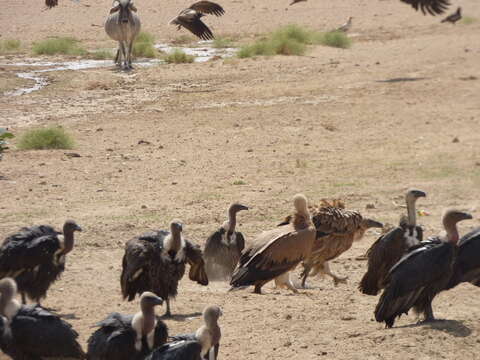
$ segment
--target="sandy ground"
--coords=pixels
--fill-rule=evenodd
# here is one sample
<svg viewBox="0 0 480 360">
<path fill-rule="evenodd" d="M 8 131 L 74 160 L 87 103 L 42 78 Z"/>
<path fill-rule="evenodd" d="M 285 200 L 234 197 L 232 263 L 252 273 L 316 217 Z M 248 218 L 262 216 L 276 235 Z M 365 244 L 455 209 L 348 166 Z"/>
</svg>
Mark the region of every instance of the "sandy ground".
<svg viewBox="0 0 480 360">
<path fill-rule="evenodd" d="M 173 217 L 185 222 L 185 236 L 201 245 L 224 220 L 228 203 L 239 200 L 252 208 L 240 214 L 240 227 L 248 239 L 273 226 L 291 210 L 290 200 L 295 192 L 304 192 L 313 202 L 325 198 L 343 198 L 349 207 L 385 223 L 395 223 L 405 209 L 399 206 L 406 188 L 414 186 L 426 191 L 429 198 L 421 199 L 418 206 L 430 215 L 418 218 L 429 236 L 441 230 L 439 216 L 445 207 L 452 206 L 473 212 L 475 220 L 461 224 L 461 233 L 480 225 L 480 134 L 480 23 L 452 26 L 439 24 L 439 18 L 424 17 L 397 1 L 376 1 L 306 2 L 285 10 L 287 1 L 232 1 L 222 3 L 228 13 L 223 19 L 207 18 L 216 34 L 232 34 L 243 40 L 291 21 L 324 30 L 342 24 L 349 15 L 354 16 L 354 46 L 348 50 L 312 46 L 307 56 L 215 61 L 202 64 L 163 65 L 122 73 L 111 68 L 48 73 L 51 84 L 39 92 L 17 97 L 0 96 L 0 126 L 7 126 L 18 135 L 32 125 L 60 124 L 73 134 L 79 158 L 69 158 L 62 151 L 8 151 L 0 165 L 0 233 L 2 237 L 25 225 L 47 223 L 60 227 L 65 218 L 73 218 L 85 228 L 68 258 L 65 276 L 52 287 L 45 303 L 66 316 L 80 334 L 82 345 L 92 331 L 90 326 L 111 311 L 134 313 L 139 304 L 121 301 L 119 283 L 124 241 L 149 229 L 164 228 Z M 360 295 L 356 288 L 367 263 L 357 260 L 379 235 L 370 231 L 361 242 L 332 263 L 333 271 L 349 277 L 348 284 L 334 287 L 330 279 L 310 279 L 313 288 L 295 295 L 266 286 L 264 295 L 252 295 L 250 290 L 226 294 L 227 284 L 213 283 L 204 288 L 185 279 L 173 306 L 174 318 L 166 321 L 172 334 L 195 330 L 200 324 L 199 312 L 210 303 L 223 307 L 221 359 L 437 359 L 477 358 L 479 349 L 480 289 L 465 284 L 438 297 L 433 304 L 437 317 L 448 320 L 418 327 L 414 314 L 401 318 L 394 329 L 386 330 L 372 319 L 377 298 Z M 57 9 L 42 12 L 41 1 L 16 0 L 0 11 L 0 34 L 28 42 L 54 35 L 75 35 L 92 48 L 114 46 L 99 27 L 111 1 L 82 0 L 88 8 L 63 0 Z M 146 29 L 156 34 L 158 40 L 171 41 L 181 34 L 164 24 L 188 3 L 145 0 L 137 4 Z M 1 92 L 17 88 L 30 81 L 17 79 L 13 68 L 3 67 L 0 73 Z M 460 3 L 468 15 L 480 18 L 480 4 L 471 0 Z M 14 61 L 22 56 L 2 58 L 1 62 Z"/>
</svg>

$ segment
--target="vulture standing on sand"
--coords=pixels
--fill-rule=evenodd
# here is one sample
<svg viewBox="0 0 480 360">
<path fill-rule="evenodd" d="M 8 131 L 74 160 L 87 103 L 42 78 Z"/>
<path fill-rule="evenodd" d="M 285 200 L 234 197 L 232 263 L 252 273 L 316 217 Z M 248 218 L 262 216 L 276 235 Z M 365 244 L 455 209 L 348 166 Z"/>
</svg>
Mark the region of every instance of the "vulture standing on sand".
<svg viewBox="0 0 480 360">
<path fill-rule="evenodd" d="M 137 294 L 141 294 L 145 291 L 151 291 L 165 300 L 167 305 L 166 316 L 171 316 L 169 300 L 177 295 L 178 284 L 185 272 L 186 263 L 190 264 L 189 279 L 203 285 L 208 285 L 208 278 L 205 272 L 202 251 L 198 246 L 183 238 L 182 233 L 182 224 L 175 220 L 170 223 L 170 232 L 162 230 L 144 234 L 129 240 L 126 244 L 121 277 L 121 288 L 124 299 L 133 300 Z"/>
<path fill-rule="evenodd" d="M 204 324 L 193 334 L 178 335 L 172 337 L 173 342 L 165 345 L 152 353 L 146 360 L 202 360 L 200 359 L 216 360 L 218 357 L 221 335 L 221 331 L 217 321 L 222 314 L 221 309 L 216 305 L 206 307 L 203 312 Z"/>
<path fill-rule="evenodd" d="M 95 325 L 99 327 L 88 339 L 88 351 L 87 356 L 89 360 L 142 360 L 154 349 L 162 345 L 166 342 L 168 335 L 167 326 L 155 314 L 154 307 L 163 303 L 161 298 L 150 292 L 144 292 L 140 298 L 140 305 L 141 311 L 133 315 L 125 315 L 117 313 L 112 313 L 108 315 L 106 319 Z"/>
<path fill-rule="evenodd" d="M 316 229 L 316 238 L 313 244 L 311 255 L 306 259 L 302 263 L 304 269 L 301 275 L 302 279 L 302 287 L 305 287 L 305 283 L 308 276 L 314 276 L 320 273 L 331 276 L 336 287 L 339 283 L 346 282 L 347 277 L 341 277 L 331 272 L 329 265 L 329 261 L 333 260 L 349 249 L 350 249 L 354 241 L 360 240 L 368 228 L 382 228 L 384 224 L 367 218 L 363 218 L 359 212 L 355 211 L 345 210 L 343 202 L 335 201 L 331 204 L 323 199 L 321 207 L 311 207 L 312 219 Z M 280 225 L 284 225 L 291 221 L 290 216 Z"/>
<path fill-rule="evenodd" d="M 202 0 L 193 4 L 188 8 L 181 11 L 179 15 L 170 21 L 169 24 L 177 25 L 179 30 L 184 27 L 202 40 L 209 40 L 214 39 L 213 33 L 211 31 L 201 19 L 201 18 L 207 14 L 213 14 L 217 16 L 221 16 L 225 13 L 224 9 L 220 5 L 210 1 Z"/>
<path fill-rule="evenodd" d="M 421 227 L 416 225 L 416 201 L 421 197 L 426 197 L 426 193 L 420 190 L 414 189 L 409 189 L 406 194 L 407 219 L 403 215 L 398 226 L 384 234 L 374 242 L 367 252 L 368 264 L 368 269 L 359 284 L 359 290 L 363 293 L 369 295 L 377 295 L 380 290 L 384 288 L 384 283 L 390 269 L 397 263 L 410 247 L 419 244 L 423 239 L 423 231 Z"/>
<path fill-rule="evenodd" d="M 395 319 L 403 314 L 408 314 L 409 309 L 414 308 L 416 313 L 423 313 L 426 321 L 434 320 L 432 301 L 439 292 L 446 289 L 452 277 L 454 266 L 458 251 L 457 245 L 459 238 L 457 222 L 473 218 L 470 214 L 455 210 L 446 210 L 442 220 L 446 233 L 446 237 L 430 239 L 411 248 L 409 252 L 396 264 L 392 267 L 386 279 L 386 285 L 375 310 L 375 317 L 378 322 L 385 322 L 386 326 L 390 328 L 394 325 Z"/>
<path fill-rule="evenodd" d="M 64 223 L 63 230 L 63 234 L 55 230 L 50 226 L 46 225 L 42 225 L 23 228 L 18 232 L 6 238 L 0 248 L 0 278 L 7 277 L 11 277 L 15 279 L 22 297 L 22 302 L 26 304 L 26 296 L 38 303 L 44 298 L 51 284 L 57 280 L 65 269 L 65 256 L 73 249 L 74 243 L 74 232 L 83 230 L 72 220 L 68 220 Z"/>
<path fill-rule="evenodd" d="M 218 280 L 230 280 L 233 272 L 240 258 L 242 252 L 245 246 L 245 238 L 241 232 L 236 231 L 237 213 L 243 210 L 248 210 L 249 207 L 236 203 L 230 205 L 228 212 L 228 220 L 216 231 L 207 239 L 204 251 L 205 267 L 209 281 Z"/>
<path fill-rule="evenodd" d="M 450 22 L 450 23 L 454 24 L 462 18 L 461 11 L 461 7 L 458 7 L 455 13 L 452 14 L 448 16 L 441 21 L 441 23 Z"/>
<path fill-rule="evenodd" d="M 307 205 L 307 200 L 304 195 L 296 194 L 293 201 L 296 212 L 293 214 L 292 220 L 289 224 L 261 233 L 254 241 L 251 246 L 245 249 L 241 256 L 239 264 L 233 275 L 230 283 L 232 287 L 231 290 L 238 288 L 242 288 L 254 285 L 254 292 L 260 295 L 262 286 L 268 282 L 294 269 L 299 263 L 307 258 L 310 254 L 313 243 L 315 239 L 316 230 L 311 220 Z"/>
<path fill-rule="evenodd" d="M 20 305 L 15 298 L 17 290 L 15 281 L 10 278 L 0 279 L 0 313 L 2 317 L 0 321 L 0 329 L 3 324 L 3 335 L 0 339 L 0 349 L 14 360 L 34 360 L 51 358 L 64 359 L 85 359 L 85 354 L 77 341 L 78 333 L 72 329 L 70 324 L 38 305 Z"/>
</svg>

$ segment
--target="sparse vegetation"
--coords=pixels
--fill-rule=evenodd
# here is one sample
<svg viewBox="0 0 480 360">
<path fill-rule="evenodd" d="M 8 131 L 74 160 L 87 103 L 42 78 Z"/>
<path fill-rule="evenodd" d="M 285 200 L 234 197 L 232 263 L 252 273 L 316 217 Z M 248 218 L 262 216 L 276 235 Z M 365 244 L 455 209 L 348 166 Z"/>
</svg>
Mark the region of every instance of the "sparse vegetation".
<svg viewBox="0 0 480 360">
<path fill-rule="evenodd" d="M 14 137 L 14 135 L 6 130 L 5 128 L 0 128 L 0 160 L 2 159 L 2 155 L 5 150 L 8 149 L 7 142 L 6 140 Z"/>
<path fill-rule="evenodd" d="M 463 16 L 461 20 L 460 21 L 461 24 L 469 25 L 477 22 L 478 20 L 478 19 L 473 17 L 467 16 Z"/>
<path fill-rule="evenodd" d="M 102 50 L 98 50 L 90 52 L 89 53 L 89 57 L 93 58 L 95 60 L 102 60 L 111 59 L 115 56 L 114 55 L 111 50 L 101 49 Z"/>
<path fill-rule="evenodd" d="M 181 35 L 172 41 L 172 44 L 177 45 L 181 45 L 190 44 L 196 41 L 196 39 L 190 35 L 184 34 L 182 35 Z"/>
<path fill-rule="evenodd" d="M 331 31 L 329 32 L 323 33 L 319 38 L 319 43 L 323 45 L 332 47 L 341 48 L 345 49 L 350 47 L 352 42 L 350 38 L 343 32 L 337 31 Z"/>
<path fill-rule="evenodd" d="M 170 64 L 173 63 L 177 64 L 182 63 L 191 63 L 193 62 L 195 57 L 191 55 L 188 55 L 183 51 L 179 49 L 174 49 L 174 51 L 169 54 L 165 55 L 166 56 L 162 59 L 166 60 L 164 61 Z"/>
<path fill-rule="evenodd" d="M 157 55 L 157 51 L 154 46 L 155 42 L 155 38 L 152 34 L 145 32 L 141 32 L 137 37 L 134 42 L 133 47 L 133 55 L 137 57 L 151 58 L 155 58 Z"/>
<path fill-rule="evenodd" d="M 88 52 L 81 46 L 80 41 L 74 38 L 70 37 L 59 37 L 57 38 L 51 38 L 40 41 L 34 44 L 32 49 L 35 55 L 53 55 L 57 54 L 74 55 L 84 55 Z"/>
<path fill-rule="evenodd" d="M 233 185 L 246 185 L 246 182 L 242 180 L 235 180 L 233 183 Z"/>
<path fill-rule="evenodd" d="M 0 41 L 0 54 L 5 54 L 9 53 L 16 52 L 20 49 L 21 43 L 19 40 L 11 39 L 5 39 L 7 40 Z"/>
<path fill-rule="evenodd" d="M 73 138 L 61 127 L 51 126 L 45 128 L 29 130 L 20 137 L 18 148 L 22 150 L 30 150 L 34 149 L 38 150 L 43 149 L 71 149 L 74 145 Z"/>
<path fill-rule="evenodd" d="M 232 39 L 227 37 L 217 37 L 213 42 L 213 47 L 216 48 L 230 48 L 235 47 L 235 45 Z"/>
</svg>

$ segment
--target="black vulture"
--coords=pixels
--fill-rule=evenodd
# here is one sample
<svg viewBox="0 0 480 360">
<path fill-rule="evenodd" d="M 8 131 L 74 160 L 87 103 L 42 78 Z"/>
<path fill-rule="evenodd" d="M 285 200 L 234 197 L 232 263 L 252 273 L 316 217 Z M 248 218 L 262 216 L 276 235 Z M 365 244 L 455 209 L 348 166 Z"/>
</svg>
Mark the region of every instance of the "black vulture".
<svg viewBox="0 0 480 360">
<path fill-rule="evenodd" d="M 201 18 L 207 14 L 213 14 L 217 16 L 221 16 L 225 13 L 224 9 L 219 5 L 210 1 L 202 0 L 193 4 L 188 8 L 181 11 L 179 15 L 170 21 L 169 24 L 177 25 L 179 30 L 183 27 L 185 28 L 201 39 L 206 40 L 214 39 L 213 33 L 210 30 L 201 19 Z"/>
<path fill-rule="evenodd" d="M 455 13 L 452 14 L 448 16 L 441 21 L 441 23 L 449 22 L 453 24 L 454 24 L 462 18 L 461 9 L 461 7 L 458 7 Z"/>
<path fill-rule="evenodd" d="M 55 230 L 50 226 L 46 225 L 42 225 L 23 228 L 18 232 L 6 238 L 0 248 L 0 278 L 11 277 L 15 279 L 17 283 L 18 289 L 22 296 L 22 301 L 25 305 L 27 296 L 32 300 L 39 303 L 41 299 L 45 298 L 48 290 L 52 283 L 56 281 L 65 269 L 65 259 L 67 254 L 73 249 L 74 243 L 74 232 L 83 230 L 72 220 L 68 220 L 64 223 L 63 230 L 63 234 Z"/>
<path fill-rule="evenodd" d="M 107 316 L 108 317 L 95 325 L 99 327 L 88 339 L 88 347 L 87 358 L 91 360 L 142 360 L 154 349 L 162 345 L 166 342 L 168 335 L 168 331 L 167 327 L 160 318 L 155 315 L 154 307 L 163 303 L 163 299 L 150 292 L 144 292 L 140 298 L 140 311 L 134 315 L 126 315 L 118 313 L 112 313 Z"/>
<path fill-rule="evenodd" d="M 58 316 L 50 312 L 38 305 L 20 305 L 14 298 L 16 294 L 17 290 L 15 281 L 10 278 L 5 278 L 0 281 L 0 314 L 5 317 L 2 321 L 4 328 L 0 343 L 0 347 L 3 352 L 8 355 L 14 360 L 36 360 L 45 358 L 80 359 L 86 359 L 85 354 L 77 341 L 78 333 L 73 329 L 71 325 L 63 320 Z M 11 312 L 14 308 L 17 312 Z"/>
<path fill-rule="evenodd" d="M 291 223 L 259 234 L 252 244 L 244 250 L 240 259 L 239 264 L 232 276 L 230 284 L 232 286 L 230 290 L 237 288 L 244 288 L 254 284 L 255 287 L 254 292 L 260 295 L 262 286 L 268 282 L 292 270 L 302 261 L 306 259 L 310 255 L 316 232 L 315 228 L 310 217 L 307 205 L 307 200 L 304 195 L 296 194 L 293 201 L 296 212 L 293 216 Z"/>
<path fill-rule="evenodd" d="M 320 206 L 309 207 L 316 230 L 316 238 L 313 244 L 311 254 L 306 260 L 302 262 L 303 270 L 301 274 L 302 282 L 302 287 L 305 288 L 306 280 L 308 276 L 314 276 L 320 273 L 332 276 L 335 287 L 340 283 L 346 283 L 347 277 L 341 277 L 333 273 L 330 269 L 329 262 L 351 248 L 353 242 L 361 240 L 365 232 L 370 228 L 382 228 L 384 224 L 368 218 L 364 218 L 358 211 L 345 210 L 343 202 L 336 200 L 329 202 L 323 199 Z M 288 216 L 280 226 L 290 222 L 292 216 Z"/>
<path fill-rule="evenodd" d="M 179 340 L 181 341 L 176 341 L 165 344 L 159 348 L 155 349 L 152 353 L 145 358 L 145 360 L 203 360 L 201 355 L 202 347 L 201 343 L 195 340 L 185 341 L 187 340 Z"/>
<path fill-rule="evenodd" d="M 402 215 L 399 226 L 395 227 L 383 235 L 374 242 L 367 252 L 368 263 L 368 267 L 367 271 L 362 278 L 359 285 L 359 290 L 363 293 L 369 295 L 377 295 L 380 290 L 384 288 L 385 279 L 393 265 L 398 262 L 411 246 L 418 245 L 423 239 L 423 231 L 421 227 L 416 225 L 416 210 L 415 205 L 418 198 L 426 196 L 426 193 L 420 190 L 413 189 L 409 189 L 406 194 L 407 213 L 408 213 L 407 219 Z"/>
<path fill-rule="evenodd" d="M 216 231 L 207 239 L 204 250 L 205 268 L 209 281 L 218 280 L 230 280 L 243 250 L 245 246 L 245 239 L 242 233 L 236 230 L 237 216 L 237 212 L 244 210 L 248 210 L 249 207 L 236 203 L 230 205 L 228 212 L 228 220 Z"/>
<path fill-rule="evenodd" d="M 446 288 L 453 274 L 453 269 L 458 249 L 457 244 L 459 237 L 456 223 L 460 221 L 473 218 L 470 214 L 455 210 L 447 210 L 443 217 L 443 222 L 446 232 L 446 237 L 429 240 L 412 247 L 408 253 L 396 264 L 392 267 L 386 279 L 386 285 L 375 310 L 375 317 L 377 322 L 385 322 L 386 327 L 393 327 L 396 318 L 407 313 L 412 308 L 418 313 L 423 313 L 426 321 L 434 320 L 432 302 L 436 295 Z"/>
<path fill-rule="evenodd" d="M 458 244 L 458 254 L 455 261 L 453 274 L 446 289 L 450 289 L 463 282 L 469 282 L 476 286 L 480 286 L 480 228 L 476 228 L 462 237 Z"/>
<path fill-rule="evenodd" d="M 205 272 L 203 256 L 200 247 L 182 237 L 182 224 L 175 220 L 170 223 L 170 232 L 162 230 L 144 234 L 129 240 L 126 244 L 121 277 L 121 286 L 123 297 L 129 301 L 133 300 L 137 294 L 141 294 L 145 291 L 152 291 L 166 301 L 167 306 L 166 315 L 171 316 L 169 300 L 177 295 L 178 283 L 185 273 L 186 263 L 190 264 L 189 279 L 203 285 L 208 285 L 208 278 Z"/>
</svg>

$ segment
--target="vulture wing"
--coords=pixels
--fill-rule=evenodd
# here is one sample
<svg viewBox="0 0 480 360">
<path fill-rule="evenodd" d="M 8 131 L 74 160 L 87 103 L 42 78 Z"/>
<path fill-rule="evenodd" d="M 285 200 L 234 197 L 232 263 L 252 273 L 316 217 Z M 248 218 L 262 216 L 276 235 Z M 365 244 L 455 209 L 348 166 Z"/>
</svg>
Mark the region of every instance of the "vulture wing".
<svg viewBox="0 0 480 360">
<path fill-rule="evenodd" d="M 190 9 L 192 9 L 200 13 L 207 14 L 212 14 L 217 16 L 221 16 L 225 13 L 224 9 L 218 4 L 216 3 L 204 0 L 205 1 L 200 1 L 195 3 L 190 6 Z"/>
<path fill-rule="evenodd" d="M 449 0 L 400 0 L 403 2 L 409 4 L 417 11 L 420 9 L 424 15 L 428 13 L 429 14 L 435 16 L 444 13 L 450 4 Z"/>
<path fill-rule="evenodd" d="M 459 242 L 458 256 L 454 265 L 454 274 L 451 279 L 446 289 L 452 288 L 462 282 L 470 282 L 476 286 L 480 286 L 480 228 L 477 228 L 462 237 Z"/>
<path fill-rule="evenodd" d="M 184 27 L 198 37 L 203 40 L 209 40 L 214 39 L 213 33 L 211 31 L 206 25 L 206 24 L 202 22 L 200 18 L 200 14 L 198 14 L 192 18 L 193 17 L 188 17 L 181 14 L 178 17 L 171 21 L 171 23 Z"/>
<path fill-rule="evenodd" d="M 195 281 L 202 285 L 208 285 L 208 279 L 207 275 L 205 271 L 205 264 L 202 253 L 201 249 L 198 245 L 194 244 L 187 240 L 185 240 L 186 245 L 185 250 L 187 261 L 190 266 L 189 276 L 190 280 Z"/>
<path fill-rule="evenodd" d="M 239 260 L 241 252 L 246 244 L 242 234 L 239 232 L 232 234 L 233 239 L 233 243 L 229 243 L 229 239 L 226 240 L 227 232 L 224 228 L 220 228 L 207 239 L 204 251 L 204 257 L 206 266 L 206 270 L 209 280 L 226 280 L 230 278 Z"/>
<path fill-rule="evenodd" d="M 162 346 L 153 351 L 150 355 L 145 358 L 145 360 L 201 360 L 201 353 L 202 347 L 200 343 L 196 341 L 178 341 L 169 343 Z"/>
</svg>

